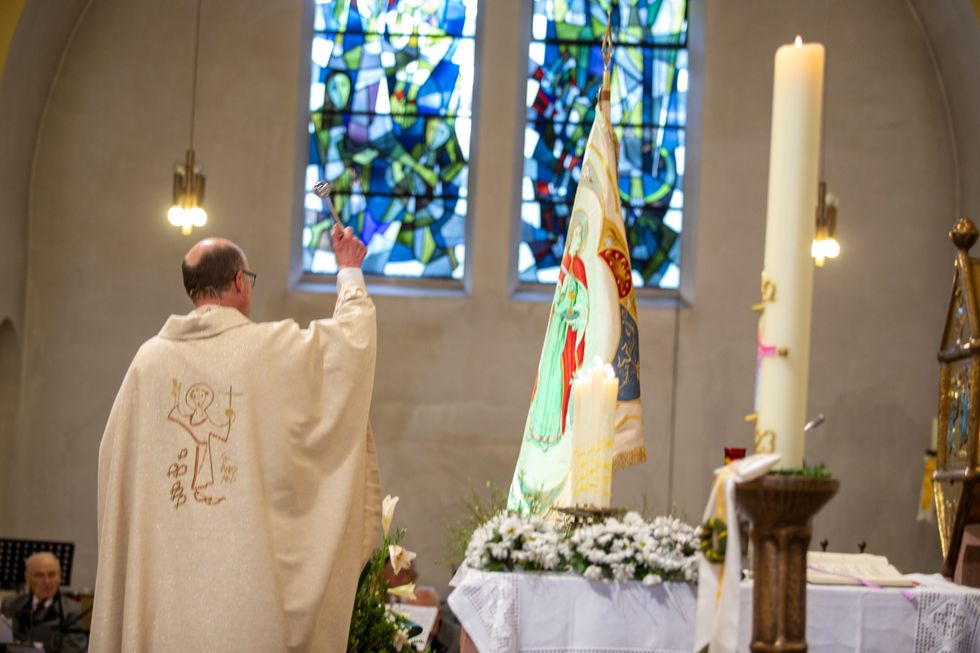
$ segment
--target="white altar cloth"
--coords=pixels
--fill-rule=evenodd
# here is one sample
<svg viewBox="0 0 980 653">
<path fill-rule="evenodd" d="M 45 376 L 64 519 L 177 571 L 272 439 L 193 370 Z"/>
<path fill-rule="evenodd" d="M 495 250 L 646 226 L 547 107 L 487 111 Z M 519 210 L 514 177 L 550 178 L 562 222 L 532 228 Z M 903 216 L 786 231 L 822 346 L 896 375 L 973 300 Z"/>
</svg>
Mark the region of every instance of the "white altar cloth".
<svg viewBox="0 0 980 653">
<path fill-rule="evenodd" d="M 689 653 L 693 650 L 696 587 L 682 583 L 666 583 L 648 588 L 637 582 L 595 582 L 571 575 L 525 573 L 491 573 L 468 570 L 447 602 L 481 653 Z M 980 653 L 980 591 L 959 587 L 936 576 L 912 575 L 921 585 L 911 591 L 911 601 L 898 590 L 847 586 L 807 586 L 807 639 L 811 653 L 863 652 L 868 653 L 934 653 L 947 652 Z M 748 651 L 751 634 L 751 582 L 742 582 L 739 651 Z"/>
</svg>

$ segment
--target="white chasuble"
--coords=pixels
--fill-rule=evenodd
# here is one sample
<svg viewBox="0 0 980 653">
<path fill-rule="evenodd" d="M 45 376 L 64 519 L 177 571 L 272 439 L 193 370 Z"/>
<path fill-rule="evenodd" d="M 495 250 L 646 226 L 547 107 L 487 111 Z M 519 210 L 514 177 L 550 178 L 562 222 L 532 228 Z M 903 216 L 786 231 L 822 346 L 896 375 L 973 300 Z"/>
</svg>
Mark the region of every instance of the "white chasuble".
<svg viewBox="0 0 980 653">
<path fill-rule="evenodd" d="M 338 276 L 338 297 L 333 318 L 314 321 L 304 330 L 293 321 L 254 323 L 233 308 L 204 306 L 185 316 L 171 316 L 159 334 L 141 347 L 126 375 L 114 405 L 100 446 L 98 506 L 99 558 L 90 647 L 92 652 L 344 651 L 358 575 L 372 547 L 380 519 L 380 497 L 373 440 L 368 421 L 375 366 L 376 338 L 375 312 L 359 270 L 345 269 Z"/>
</svg>

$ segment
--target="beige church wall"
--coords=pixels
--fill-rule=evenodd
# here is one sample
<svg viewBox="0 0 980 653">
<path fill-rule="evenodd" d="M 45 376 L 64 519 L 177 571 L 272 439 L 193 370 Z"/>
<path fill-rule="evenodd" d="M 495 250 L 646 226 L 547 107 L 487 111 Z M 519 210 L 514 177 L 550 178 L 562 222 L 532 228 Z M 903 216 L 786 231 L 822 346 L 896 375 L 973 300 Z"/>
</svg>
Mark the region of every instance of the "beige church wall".
<svg viewBox="0 0 980 653">
<path fill-rule="evenodd" d="M 84 6 L 84 0 L 35 0 L 31 2 L 11 2 L 0 9 L 2 15 L 3 62 L 0 66 L 0 205 L 0 321 L 4 335 L 2 358 L 4 369 L 0 374 L 0 405 L 11 409 L 0 408 L 0 452 L 6 450 L 15 432 L 17 398 L 19 394 L 20 377 L 13 371 L 19 369 L 24 318 L 24 295 L 27 273 L 26 260 L 29 202 L 29 187 L 35 150 L 35 139 L 53 78 L 66 42 Z M 13 493 L 9 486 L 11 457 L 0 454 L 0 515 L 10 514 L 8 506 Z"/>
<path fill-rule="evenodd" d="M 20 345 L 18 336 L 11 319 L 0 319 L 0 443 L 6 443 L 12 441 L 14 436 L 19 396 L 20 364 Z M 1 505 L 4 514 L 8 514 L 8 504 L 13 490 L 3 487 L 4 494 Z M 8 462 L 5 455 L 2 473 L 5 478 L 9 475 Z"/>
<path fill-rule="evenodd" d="M 9 319 L 19 328 L 23 323 L 23 305 L 26 276 L 26 247 L 29 201 L 29 186 L 35 148 L 35 138 L 43 113 L 51 82 L 60 60 L 63 48 L 84 5 L 83 0 L 35 0 L 31 2 L 14 3 L 4 9 L 4 36 L 10 30 L 10 42 L 2 44 L 5 54 L 0 73 L 0 146 L 0 199 L 0 319 Z"/>
<path fill-rule="evenodd" d="M 0 223 L 0 320 L 7 319 L 21 324 L 23 313 L 23 291 L 26 270 L 24 262 L 27 216 L 27 189 L 33 145 L 33 128 L 26 139 L 24 131 L 0 130 L 0 166 L 9 173 L 0 176 L 0 215 L 4 216 Z M 0 125 L 18 119 L 17 113 L 35 118 L 32 123 L 35 128 L 40 115 L 40 108 L 46 95 L 43 88 L 37 90 L 34 103 L 26 102 L 25 88 L 32 76 L 28 66 L 19 66 L 15 58 L 5 69 L 7 53 L 11 51 L 22 7 L 12 5 L 3 9 L 3 23 L 0 59 Z"/>
<path fill-rule="evenodd" d="M 980 89 L 976 82 L 976 72 L 980 56 L 980 4 L 966 0 L 958 0 L 950 2 L 931 2 L 927 0 L 909 0 L 929 39 L 936 66 L 943 81 L 941 90 L 947 101 L 951 128 L 956 137 L 955 148 L 959 181 L 957 192 L 959 214 L 969 216 L 975 221 L 980 220 L 980 185 L 976 182 L 980 175 L 980 122 L 977 118 L 977 108 L 980 104 Z"/>
<path fill-rule="evenodd" d="M 843 551 L 861 539 L 905 569 L 937 570 L 938 544 L 933 527 L 912 522 L 938 379 L 935 357 L 953 255 L 944 234 L 955 217 L 954 156 L 936 74 L 922 32 L 906 5 L 887 0 L 832 4 L 830 17 L 799 2 L 695 3 L 696 33 L 703 32 L 704 52 L 692 54 L 695 85 L 702 70 L 701 113 L 688 155 L 689 206 L 696 206 L 692 304 L 678 311 L 661 305 L 640 308 L 642 377 L 649 462 L 616 477 L 614 502 L 699 519 L 712 473 L 726 445 L 750 446 L 751 428 L 741 420 L 752 408 L 756 303 L 764 233 L 773 52 L 798 32 L 828 44 L 825 177 L 841 201 L 842 257 L 816 273 L 810 412 L 828 417 L 808 444 L 807 461 L 827 463 L 842 482 L 841 494 L 819 515 L 815 533 Z M 188 309 L 180 288 L 178 260 L 198 235 L 224 235 L 242 244 L 258 277 L 253 318 L 308 320 L 331 312 L 334 296 L 296 289 L 289 274 L 305 123 L 296 123 L 306 101 L 304 8 L 294 2 L 204 2 L 195 148 L 207 174 L 210 225 L 192 238 L 182 237 L 165 222 L 172 168 L 187 146 L 195 2 L 92 0 L 51 89 L 36 146 L 30 191 L 21 429 L 10 445 L 12 504 L 0 525 L 9 535 L 77 541 L 76 587 L 94 582 L 97 447 L 115 392 L 138 345 L 158 330 L 167 315 Z M 511 227 L 520 165 L 525 62 L 521 0 L 481 2 L 478 89 L 471 175 L 470 294 L 460 297 L 378 296 L 380 344 L 373 408 L 384 490 L 402 497 L 395 523 L 410 529 L 406 544 L 418 553 L 422 580 L 444 585 L 445 523 L 457 515 L 469 488 L 509 484 L 547 319 L 548 305 L 510 298 Z"/>
</svg>

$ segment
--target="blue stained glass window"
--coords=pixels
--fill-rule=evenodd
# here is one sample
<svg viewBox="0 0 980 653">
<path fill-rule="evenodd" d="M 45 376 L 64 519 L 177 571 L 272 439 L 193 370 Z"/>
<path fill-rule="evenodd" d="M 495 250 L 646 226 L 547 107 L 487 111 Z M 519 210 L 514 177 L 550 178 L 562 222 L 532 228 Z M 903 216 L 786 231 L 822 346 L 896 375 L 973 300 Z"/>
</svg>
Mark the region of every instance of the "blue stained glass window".
<svg viewBox="0 0 980 653">
<path fill-rule="evenodd" d="M 309 151 L 305 185 L 305 218 L 302 239 L 304 272 L 333 274 L 338 269 L 330 245 L 331 213 L 335 213 L 344 226 L 351 226 L 369 248 L 363 269 L 367 274 L 419 278 L 462 278 L 464 264 L 477 0 L 315 0 L 310 97 Z M 328 203 L 312 192 L 314 184 L 322 179 L 333 184 Z"/>
<path fill-rule="evenodd" d="M 518 261 L 521 282 L 553 283 L 557 279 L 566 231 L 602 78 L 603 64 L 600 43 L 610 16 L 614 46 L 611 68 L 611 120 L 620 140 L 619 181 L 620 196 L 632 260 L 634 283 L 636 287 L 679 288 L 688 69 L 686 0 L 534 0 L 527 86 L 520 243 Z"/>
</svg>

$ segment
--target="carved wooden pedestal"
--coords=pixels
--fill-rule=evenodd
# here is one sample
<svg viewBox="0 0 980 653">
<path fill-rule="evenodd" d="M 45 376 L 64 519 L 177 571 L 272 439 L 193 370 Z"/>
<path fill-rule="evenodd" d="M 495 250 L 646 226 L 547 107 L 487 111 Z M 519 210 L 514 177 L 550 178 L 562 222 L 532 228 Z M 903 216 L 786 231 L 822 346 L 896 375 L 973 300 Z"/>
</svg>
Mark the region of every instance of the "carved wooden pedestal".
<svg viewBox="0 0 980 653">
<path fill-rule="evenodd" d="M 811 535 L 811 519 L 838 490 L 840 482 L 835 479 L 792 476 L 766 475 L 754 481 L 738 485 L 736 489 L 736 502 L 752 521 L 751 536 L 753 551 L 753 624 L 751 650 L 758 653 L 806 652 L 805 626 L 806 622 L 806 555 Z"/>
</svg>

